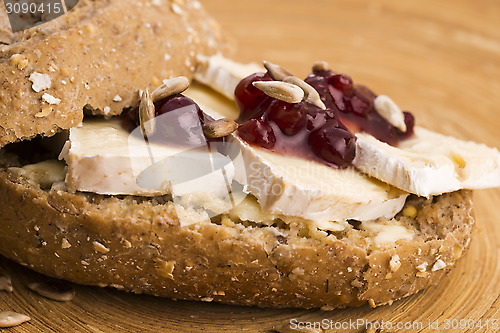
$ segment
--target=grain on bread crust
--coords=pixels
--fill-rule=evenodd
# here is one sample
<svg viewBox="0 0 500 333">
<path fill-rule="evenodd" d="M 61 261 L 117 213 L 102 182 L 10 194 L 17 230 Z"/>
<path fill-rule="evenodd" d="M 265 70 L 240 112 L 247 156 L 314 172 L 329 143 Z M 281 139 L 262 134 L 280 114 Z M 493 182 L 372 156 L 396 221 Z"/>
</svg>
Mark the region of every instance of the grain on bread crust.
<svg viewBox="0 0 500 333">
<path fill-rule="evenodd" d="M 259 226 L 222 217 L 223 221 L 214 220 L 210 222 L 181 226 L 176 216 L 173 204 L 168 197 L 148 199 L 125 196 L 115 197 L 68 192 L 54 189 L 44 190 L 30 179 L 5 168 L 0 171 L 0 253 L 41 273 L 83 284 L 105 286 L 177 299 L 211 301 L 234 304 L 267 307 L 333 308 L 366 304 L 379 305 L 413 294 L 437 282 L 453 265 L 468 245 L 473 225 L 471 191 L 458 191 L 429 199 L 410 197 L 405 205 L 416 207 L 416 219 L 399 214 L 395 219 L 416 234 L 412 240 L 400 240 L 389 246 L 377 247 L 369 233 L 352 227 L 343 233 L 333 234 L 292 225 Z M 4 167 L 18 163 L 0 150 L 0 160 Z"/>
<path fill-rule="evenodd" d="M 108 0 L 102 1 L 80 0 L 78 5 L 67 14 L 40 26 L 13 34 L 9 29 L 7 15 L 0 15 L 0 147 L 12 142 L 30 138 L 38 134 L 51 136 L 59 130 L 73 127 L 82 121 L 84 107 L 95 113 L 104 113 L 109 116 L 121 113 L 122 109 L 136 103 L 139 97 L 138 90 L 147 87 L 154 88 L 160 85 L 162 79 L 183 75 L 191 78 L 196 64 L 195 60 L 198 54 L 208 55 L 224 50 L 224 43 L 220 28 L 206 13 L 197 0 L 185 0 L 182 6 L 169 0 L 150 1 L 144 0 Z"/>
</svg>

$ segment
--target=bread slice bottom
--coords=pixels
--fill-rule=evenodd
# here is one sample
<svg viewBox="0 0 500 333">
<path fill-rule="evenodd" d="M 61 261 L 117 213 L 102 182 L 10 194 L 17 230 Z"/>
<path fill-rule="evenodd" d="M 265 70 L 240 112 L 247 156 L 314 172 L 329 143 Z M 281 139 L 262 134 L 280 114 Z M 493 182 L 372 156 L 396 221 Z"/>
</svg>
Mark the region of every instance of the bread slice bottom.
<svg viewBox="0 0 500 333">
<path fill-rule="evenodd" d="M 129 291 L 186 300 L 198 300 L 264 307 L 286 307 L 331 309 L 368 303 L 374 307 L 415 293 L 435 283 L 449 271 L 468 245 L 474 223 L 470 191 L 459 191 L 427 199 L 410 196 L 407 202 L 410 214 L 399 213 L 393 221 L 378 221 L 382 223 L 397 223 L 413 234 L 412 239 L 401 239 L 395 242 L 381 243 L 376 240 L 380 234 L 365 230 L 354 220 L 345 231 L 335 233 L 277 222 L 267 226 L 221 216 L 205 222 L 182 226 L 177 218 L 174 205 L 167 196 L 150 199 L 126 196 L 120 197 L 73 193 L 55 187 L 44 189 L 27 173 L 21 174 L 11 167 L 19 166 L 18 157 L 1 151 L 0 156 L 0 253 L 43 274 L 86 285 L 109 286 Z"/>
</svg>

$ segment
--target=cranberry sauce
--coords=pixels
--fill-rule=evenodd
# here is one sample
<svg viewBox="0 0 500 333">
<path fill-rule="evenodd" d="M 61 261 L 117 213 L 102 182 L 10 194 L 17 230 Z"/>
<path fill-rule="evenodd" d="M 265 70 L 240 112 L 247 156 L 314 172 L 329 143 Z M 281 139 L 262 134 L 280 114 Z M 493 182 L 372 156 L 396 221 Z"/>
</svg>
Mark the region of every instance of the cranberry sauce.
<svg viewBox="0 0 500 333">
<path fill-rule="evenodd" d="M 376 96 L 372 91 L 362 85 L 354 85 L 349 76 L 336 74 L 330 71 L 316 71 L 307 77 L 305 81 L 317 90 L 326 106 L 325 110 L 304 101 L 292 104 L 269 97 L 251 84 L 255 81 L 272 80 L 268 73 L 256 73 L 242 80 L 235 89 L 236 102 L 240 110 L 238 134 L 241 138 L 251 144 L 255 144 L 272 151 L 317 161 L 335 168 L 344 168 L 350 165 L 355 156 L 355 133 L 363 131 L 371 134 L 380 140 L 394 145 L 413 134 L 414 118 L 410 113 L 405 112 L 406 133 L 401 131 L 390 124 L 374 109 L 373 102 Z"/>
<path fill-rule="evenodd" d="M 315 88 L 319 93 L 322 100 L 329 109 L 336 113 L 343 124 L 348 128 L 351 133 L 366 132 L 380 140 L 394 146 L 400 141 L 409 137 L 413 134 L 414 118 L 412 114 L 408 112 L 404 112 L 407 131 L 404 132 L 394 127 L 381 116 L 374 108 L 373 101 L 378 96 L 368 88 L 362 85 L 355 85 L 349 76 L 341 74 L 334 74 L 331 70 L 325 71 L 314 71 L 307 77 L 305 81 Z"/>
</svg>

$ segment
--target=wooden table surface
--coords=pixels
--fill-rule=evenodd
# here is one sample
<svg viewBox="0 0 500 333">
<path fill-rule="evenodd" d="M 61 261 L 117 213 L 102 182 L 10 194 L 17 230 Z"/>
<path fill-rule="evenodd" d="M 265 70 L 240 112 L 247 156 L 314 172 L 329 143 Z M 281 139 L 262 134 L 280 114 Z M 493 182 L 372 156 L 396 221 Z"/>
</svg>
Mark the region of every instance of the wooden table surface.
<svg viewBox="0 0 500 333">
<path fill-rule="evenodd" d="M 340 1 L 316 0 L 312 1 L 284 0 L 207 0 L 203 3 L 239 44 L 234 57 L 242 61 L 260 61 L 264 59 L 278 63 L 300 76 L 305 76 L 315 60 L 327 60 L 337 71 L 351 75 L 355 82 L 366 84 L 377 92 L 391 96 L 399 105 L 415 114 L 418 124 L 448 134 L 500 147 L 500 4 L 497 0 L 381 1 L 344 0 Z M 27 270 L 2 259 L 0 263 L 12 273 L 15 290 L 12 294 L 0 291 L 0 310 L 12 310 L 31 315 L 32 321 L 4 332 L 156 332 L 179 331 L 230 332 L 240 331 L 265 332 L 277 327 L 285 327 L 294 318 L 301 322 L 328 320 L 340 323 L 359 320 L 413 324 L 409 332 L 493 332 L 494 319 L 500 322 L 500 189 L 477 191 L 474 197 L 477 228 L 467 254 L 450 274 L 437 286 L 388 306 L 373 309 L 365 307 L 332 311 L 285 309 L 275 310 L 179 301 L 129 294 L 113 290 L 78 286 L 76 298 L 70 304 L 47 300 L 26 290 L 25 284 L 28 278 Z M 463 320 L 476 323 L 476 329 L 443 329 L 446 320 L 456 324 Z M 439 320 L 440 330 L 429 329 L 428 323 Z M 360 329 L 339 329 L 338 332 L 360 332 Z"/>
</svg>

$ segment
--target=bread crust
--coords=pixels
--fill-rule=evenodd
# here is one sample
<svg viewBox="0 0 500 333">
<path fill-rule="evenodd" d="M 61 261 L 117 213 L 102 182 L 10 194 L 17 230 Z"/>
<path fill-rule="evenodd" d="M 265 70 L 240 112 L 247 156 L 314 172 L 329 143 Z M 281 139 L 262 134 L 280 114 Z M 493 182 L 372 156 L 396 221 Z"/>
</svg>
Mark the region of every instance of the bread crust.
<svg viewBox="0 0 500 333">
<path fill-rule="evenodd" d="M 38 134 L 51 136 L 61 129 L 67 129 L 75 126 L 82 121 L 84 105 L 95 113 L 115 115 L 138 101 L 138 91 L 147 87 L 154 88 L 160 85 L 163 79 L 183 75 L 191 78 L 199 54 L 209 55 L 224 50 L 225 45 L 220 28 L 206 13 L 197 0 L 188 0 L 178 3 L 167 0 L 150 1 L 142 0 L 110 0 L 102 1 L 80 0 L 78 5 L 67 14 L 43 25 L 14 34 L 10 30 L 6 16 L 0 16 L 0 75 L 2 82 L 0 86 L 0 148 L 8 143 L 30 138 Z M 48 75 L 51 84 L 49 88 L 36 92 L 30 79 L 33 73 Z M 43 99 L 45 93 L 61 101 L 56 104 L 51 104 Z M 45 100 L 57 103 L 55 99 L 45 96 Z"/>
<path fill-rule="evenodd" d="M 379 248 L 369 244 L 371 238 L 364 231 L 353 228 L 344 234 L 336 235 L 325 233 L 302 235 L 290 228 L 246 226 L 236 221 L 225 223 L 212 222 L 181 226 L 176 216 L 173 204 L 165 197 L 147 200 L 131 197 L 110 197 L 87 194 L 74 194 L 59 190 L 45 190 L 5 168 L 0 174 L 0 253 L 41 273 L 87 285 L 109 286 L 135 292 L 186 300 L 216 301 L 224 303 L 265 307 L 286 307 L 331 309 L 366 304 L 377 306 L 413 294 L 435 283 L 449 271 L 468 245 L 474 221 L 472 214 L 471 192 L 463 190 L 428 199 L 411 197 L 406 204 L 417 208 L 417 216 L 414 220 L 400 213 L 395 219 L 416 233 L 412 240 L 400 240 L 391 246 Z M 389 264 L 399 255 L 400 267 Z"/>
</svg>

